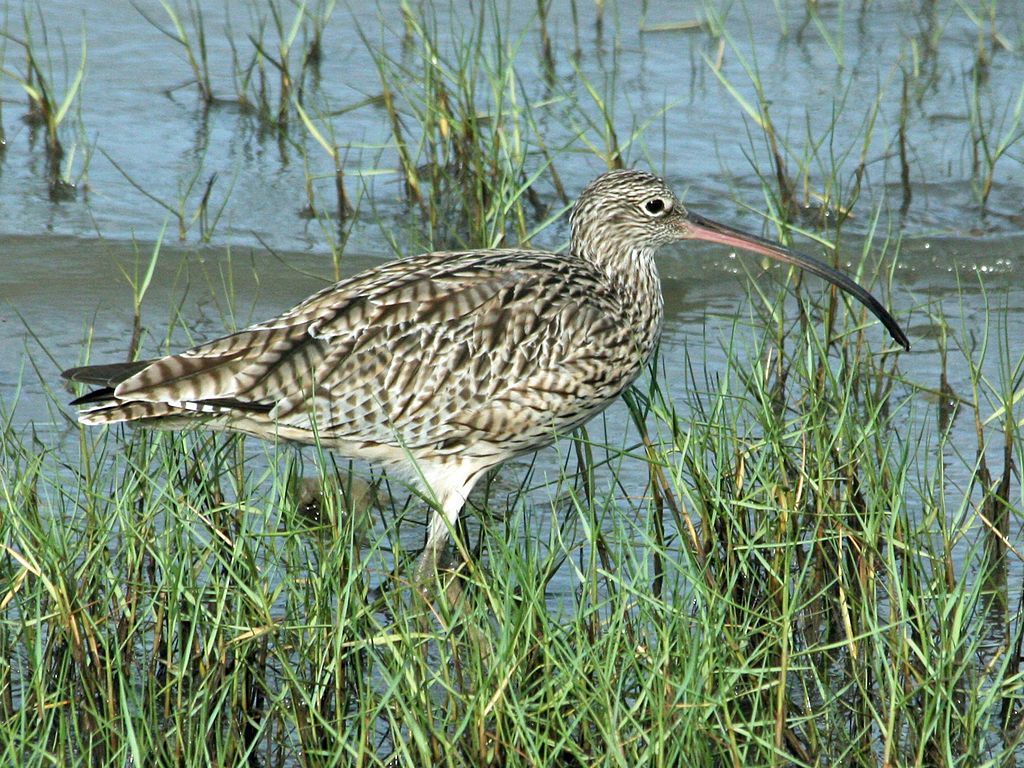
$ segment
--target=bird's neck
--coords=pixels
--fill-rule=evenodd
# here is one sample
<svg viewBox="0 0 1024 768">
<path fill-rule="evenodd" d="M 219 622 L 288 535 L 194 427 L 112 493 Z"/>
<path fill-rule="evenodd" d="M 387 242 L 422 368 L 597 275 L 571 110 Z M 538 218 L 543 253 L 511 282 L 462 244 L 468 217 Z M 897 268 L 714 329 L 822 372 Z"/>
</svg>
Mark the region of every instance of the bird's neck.
<svg viewBox="0 0 1024 768">
<path fill-rule="evenodd" d="M 651 354 L 660 334 L 664 312 L 664 305 L 662 289 L 653 249 L 649 248 L 603 253 L 598 249 L 581 248 L 576 255 L 594 265 L 604 274 L 609 286 L 621 300 L 626 322 L 637 332 L 635 342 L 644 362 Z"/>
</svg>

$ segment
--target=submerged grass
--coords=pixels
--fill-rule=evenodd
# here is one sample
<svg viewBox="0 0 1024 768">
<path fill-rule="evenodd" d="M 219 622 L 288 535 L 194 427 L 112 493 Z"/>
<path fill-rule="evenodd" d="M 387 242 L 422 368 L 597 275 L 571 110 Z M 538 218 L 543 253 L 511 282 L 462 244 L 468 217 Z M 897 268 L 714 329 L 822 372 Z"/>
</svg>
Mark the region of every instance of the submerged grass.
<svg viewBox="0 0 1024 768">
<path fill-rule="evenodd" d="M 60 35 L 61 56 L 59 60 L 64 62 L 64 94 L 58 92 L 46 19 L 42 13 L 34 14 L 32 7 L 23 7 L 21 15 L 22 27 L 20 36 L 8 30 L 6 18 L 0 30 L 0 37 L 23 51 L 24 65 L 22 71 L 0 67 L 0 78 L 9 78 L 20 85 L 28 100 L 28 109 L 23 118 L 30 127 L 33 140 L 37 129 L 43 129 L 46 161 L 46 177 L 50 198 L 54 202 L 74 200 L 76 192 L 76 184 L 86 178 L 91 151 L 86 140 L 82 140 L 84 160 L 76 178 L 75 154 L 80 148 L 78 140 L 74 141 L 69 151 L 65 150 L 66 134 L 65 125 L 81 107 L 81 93 L 86 71 L 87 51 L 85 28 L 81 33 L 81 54 L 76 67 L 71 68 L 69 54 Z"/>
<path fill-rule="evenodd" d="M 959 407 L 978 414 L 978 453 L 960 456 L 952 429 L 939 428 L 919 390 L 854 320 L 823 338 L 815 321 L 785 338 L 737 324 L 723 342 L 726 366 L 710 375 L 700 359 L 688 361 L 689 381 L 669 383 L 658 370 L 630 399 L 640 438 L 590 428 L 584 477 L 569 467 L 544 483 L 535 469 L 518 489 L 507 482 L 523 472 L 506 467 L 474 502 L 479 527 L 463 539 L 476 558 L 428 598 L 408 582 L 426 511 L 397 487 L 367 495 L 325 453 L 277 448 L 194 432 L 178 434 L 72 428 L 64 444 L 18 432 L 5 411 L 0 479 L 0 763 L 24 765 L 624 765 L 1008 765 L 1019 753 L 1021 703 L 1020 497 L 998 482 L 1021 465 L 1020 354 L 1000 342 L 1007 330 L 994 325 L 978 348 L 963 345 L 972 335 L 950 332 L 950 348 L 980 372 Z M 302 471 L 326 479 L 324 495 L 311 514 L 296 497 Z M 988 514 L 998 498 L 1003 547 L 993 549 Z M 981 363 L 988 354 L 1000 354 L 997 380 L 984 378 Z M 989 463 L 991 483 L 974 470 Z"/>
</svg>

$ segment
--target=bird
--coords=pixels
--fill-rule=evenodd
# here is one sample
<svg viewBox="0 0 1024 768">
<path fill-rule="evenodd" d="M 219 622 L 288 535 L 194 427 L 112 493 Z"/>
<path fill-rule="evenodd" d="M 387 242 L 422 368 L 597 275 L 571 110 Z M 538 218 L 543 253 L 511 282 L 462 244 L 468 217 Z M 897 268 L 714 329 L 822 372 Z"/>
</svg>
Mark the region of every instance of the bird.
<svg viewBox="0 0 1024 768">
<path fill-rule="evenodd" d="M 583 425 L 608 406 L 641 375 L 657 346 L 665 306 L 654 253 L 663 245 L 698 239 L 760 254 L 817 275 L 863 302 L 904 350 L 911 348 L 906 334 L 885 307 L 857 282 L 824 262 L 688 211 L 661 178 L 643 170 L 605 171 L 583 190 L 570 213 L 570 242 L 563 253 L 515 248 L 431 252 L 385 263 L 326 287 L 277 317 L 171 355 L 147 360 L 78 367 L 63 371 L 63 378 L 99 387 L 72 401 L 82 425 L 134 422 L 146 427 L 180 429 L 194 424 L 268 439 L 318 445 L 405 475 L 434 507 L 416 572 L 418 580 L 432 573 L 475 484 L 486 472 L 510 459 L 534 452 Z"/>
</svg>

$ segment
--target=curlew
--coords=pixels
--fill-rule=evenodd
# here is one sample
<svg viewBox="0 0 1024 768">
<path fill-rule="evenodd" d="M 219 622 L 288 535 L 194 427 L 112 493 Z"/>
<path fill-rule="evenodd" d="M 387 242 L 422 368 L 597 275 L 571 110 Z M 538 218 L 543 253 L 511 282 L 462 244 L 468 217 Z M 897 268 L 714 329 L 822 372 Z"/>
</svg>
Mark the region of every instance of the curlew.
<svg viewBox="0 0 1024 768">
<path fill-rule="evenodd" d="M 210 428 L 328 447 L 341 455 L 404 471 L 437 500 L 416 574 L 421 578 L 432 570 L 474 485 L 485 472 L 508 459 L 537 450 L 588 421 L 615 400 L 642 372 L 656 345 L 663 321 L 663 297 L 654 255 L 659 246 L 682 240 L 704 240 L 764 255 L 820 276 L 864 303 L 902 347 L 909 350 L 909 340 L 888 311 L 864 288 L 828 264 L 688 212 L 662 180 L 644 171 L 620 170 L 603 174 L 583 190 L 571 213 L 571 240 L 566 253 L 511 249 L 427 253 L 373 268 L 321 290 L 282 315 L 176 354 L 151 360 L 74 368 L 62 373 L 68 379 L 100 387 L 73 401 L 82 424 L 129 422 L 171 430 L 199 422 Z"/>
</svg>

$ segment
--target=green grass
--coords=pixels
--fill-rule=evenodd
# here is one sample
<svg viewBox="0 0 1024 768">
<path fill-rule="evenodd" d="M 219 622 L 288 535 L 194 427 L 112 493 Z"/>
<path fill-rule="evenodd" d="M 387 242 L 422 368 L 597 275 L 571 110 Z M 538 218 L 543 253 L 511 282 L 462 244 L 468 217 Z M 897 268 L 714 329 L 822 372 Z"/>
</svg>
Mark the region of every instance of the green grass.
<svg viewBox="0 0 1024 768">
<path fill-rule="evenodd" d="M 65 149 L 66 125 L 80 118 L 82 86 L 87 68 L 87 46 L 84 25 L 81 31 L 81 52 L 76 64 L 69 55 L 62 32 L 58 32 L 56 43 L 60 46 L 60 55 L 55 57 L 50 48 L 51 42 L 45 18 L 38 7 L 23 6 L 21 10 L 21 29 L 19 33 L 12 32 L 6 17 L 0 30 L 0 78 L 7 78 L 17 83 L 27 98 L 27 111 L 23 117 L 33 138 L 39 129 L 43 130 L 46 162 L 45 173 L 51 202 L 75 200 L 78 185 L 86 183 L 92 149 L 80 124 L 69 150 Z M 24 55 L 24 66 L 20 69 L 6 66 L 7 42 Z M 60 94 L 55 71 L 58 61 L 64 64 L 64 93 Z M 82 155 L 76 168 L 75 157 L 80 150 Z M 6 135 L 1 146 L 6 147 Z"/>
<path fill-rule="evenodd" d="M 1015 466 L 1022 465 L 1019 417 L 1012 402 L 1023 364 L 996 325 L 964 360 L 974 366 L 978 388 L 960 408 L 995 420 L 980 428 L 994 482 L 956 488 L 949 477 L 972 477 L 974 454 L 948 461 L 963 435 L 936 428 L 932 405 L 904 378 L 893 355 L 879 355 L 878 327 L 842 322 L 827 345 L 816 321 L 788 335 L 784 348 L 755 316 L 725 338 L 726 368 L 705 375 L 701 359 L 687 361 L 692 380 L 667 384 L 659 371 L 629 399 L 644 440 L 601 435 L 600 420 L 591 426 L 583 476 L 571 458 L 562 474 L 508 467 L 491 483 L 464 541 L 476 557 L 453 584 L 426 597 L 409 582 L 426 509 L 395 485 L 378 487 L 371 522 L 347 482 L 330 481 L 317 517 L 297 512 L 297 475 L 340 476 L 329 455 L 207 435 L 73 429 L 68 442 L 42 442 L 9 426 L 4 430 L 0 530 L 0 763 L 22 765 L 79 764 L 442 765 L 879 765 L 1005 765 L 1019 751 L 1020 547 L 1002 548 L 981 516 L 1002 508 L 1010 531 L 1020 530 L 1022 500 L 998 495 L 1002 445 Z M 997 354 L 997 380 L 984 378 L 981 361 Z M 950 328 L 949 355 L 968 336 Z"/>
</svg>

